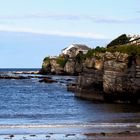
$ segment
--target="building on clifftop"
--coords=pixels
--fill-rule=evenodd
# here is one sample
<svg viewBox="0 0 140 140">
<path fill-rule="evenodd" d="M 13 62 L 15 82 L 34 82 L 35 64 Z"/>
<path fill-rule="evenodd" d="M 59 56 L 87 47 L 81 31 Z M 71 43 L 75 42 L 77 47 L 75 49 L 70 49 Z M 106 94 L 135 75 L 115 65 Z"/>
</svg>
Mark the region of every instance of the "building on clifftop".
<svg viewBox="0 0 140 140">
<path fill-rule="evenodd" d="M 70 57 L 75 57 L 79 52 L 83 52 L 81 53 L 86 54 L 88 51 L 89 50 L 91 49 L 86 45 L 82 44 L 73 44 L 68 47 L 63 49 L 62 51 L 62 55 L 68 55 Z"/>
</svg>

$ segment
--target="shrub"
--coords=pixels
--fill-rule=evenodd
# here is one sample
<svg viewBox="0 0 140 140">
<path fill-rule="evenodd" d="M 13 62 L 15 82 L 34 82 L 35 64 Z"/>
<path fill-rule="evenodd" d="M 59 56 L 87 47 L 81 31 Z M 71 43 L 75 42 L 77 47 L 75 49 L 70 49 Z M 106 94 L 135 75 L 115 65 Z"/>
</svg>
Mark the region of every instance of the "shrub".
<svg viewBox="0 0 140 140">
<path fill-rule="evenodd" d="M 98 46 L 94 49 L 92 49 L 87 52 L 87 54 L 85 54 L 85 58 L 90 58 L 94 56 L 95 56 L 96 58 L 97 54 L 101 53 L 105 53 L 106 52 L 106 48 Z"/>
<path fill-rule="evenodd" d="M 95 49 L 95 52 L 104 53 L 106 52 L 106 48 L 104 47 L 97 46 Z"/>
<path fill-rule="evenodd" d="M 115 52 L 118 51 L 116 52 L 127 53 L 129 55 L 133 55 L 131 54 L 136 55 L 140 55 L 140 45 L 123 45 L 119 46 L 110 48 L 107 49 L 107 51 L 111 52 Z"/>
<path fill-rule="evenodd" d="M 43 61 L 45 64 L 45 62 L 49 62 L 50 61 L 50 57 L 45 57 Z"/>
<path fill-rule="evenodd" d="M 76 55 L 75 60 L 79 63 L 81 63 L 84 59 L 85 58 L 82 52 L 80 52 Z"/>
<path fill-rule="evenodd" d="M 58 57 L 56 61 L 58 65 L 59 63 L 60 67 L 64 68 L 65 65 L 68 60 L 68 58 L 64 57 Z"/>
</svg>

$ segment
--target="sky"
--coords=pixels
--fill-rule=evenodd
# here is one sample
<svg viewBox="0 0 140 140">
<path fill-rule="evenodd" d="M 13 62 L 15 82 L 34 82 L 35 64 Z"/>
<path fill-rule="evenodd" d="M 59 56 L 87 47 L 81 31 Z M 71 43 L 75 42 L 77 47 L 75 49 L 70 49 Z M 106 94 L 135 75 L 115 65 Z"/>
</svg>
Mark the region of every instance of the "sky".
<svg viewBox="0 0 140 140">
<path fill-rule="evenodd" d="M 94 47 L 98 45 L 104 46 L 111 40 L 123 33 L 130 34 L 140 34 L 140 0 L 115 0 L 117 1 L 109 0 L 0 0 L 0 68 L 16 68 L 36 67 L 40 69 L 43 58 L 48 55 L 58 55 L 62 49 L 68 46 L 73 43 L 80 43 L 89 45 L 90 47 Z"/>
</svg>

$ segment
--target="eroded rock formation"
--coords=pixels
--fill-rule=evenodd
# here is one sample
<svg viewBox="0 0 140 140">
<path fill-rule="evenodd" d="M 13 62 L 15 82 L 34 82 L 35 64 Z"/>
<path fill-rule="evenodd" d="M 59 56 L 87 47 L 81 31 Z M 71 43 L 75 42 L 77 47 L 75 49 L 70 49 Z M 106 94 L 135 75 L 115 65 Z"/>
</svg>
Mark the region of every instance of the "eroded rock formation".
<svg viewBox="0 0 140 140">
<path fill-rule="evenodd" d="M 140 97 L 140 93 L 139 95 L 140 89 L 140 57 L 138 56 L 130 56 L 127 54 L 116 52 L 114 53 L 106 52 L 103 56 L 101 60 L 97 60 L 95 57 L 85 61 L 85 66 L 82 73 L 78 76 L 77 85 L 76 89 L 75 96 L 87 99 L 93 100 L 97 100 L 101 101 L 105 100 L 111 102 L 120 100 L 123 101 L 137 102 Z"/>
</svg>

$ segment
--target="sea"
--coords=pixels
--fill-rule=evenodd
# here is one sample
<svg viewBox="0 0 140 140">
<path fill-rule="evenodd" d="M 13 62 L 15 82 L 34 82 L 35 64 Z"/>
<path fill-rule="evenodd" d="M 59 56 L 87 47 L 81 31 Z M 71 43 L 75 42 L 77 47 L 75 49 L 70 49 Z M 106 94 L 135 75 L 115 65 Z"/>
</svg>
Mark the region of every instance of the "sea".
<svg viewBox="0 0 140 140">
<path fill-rule="evenodd" d="M 28 79 L 19 79 L 21 80 L 13 79 L 0 79 L 0 136 L 3 135 L 15 134 L 19 135 L 28 134 L 43 134 L 48 133 L 52 134 L 72 133 L 96 133 L 109 132 L 113 133 L 126 132 L 130 131 L 132 132 L 136 132 L 140 131 L 140 105 L 124 104 L 113 104 L 101 103 L 90 101 L 84 100 L 74 97 L 74 93 L 67 91 L 67 84 L 70 82 L 76 82 L 76 76 L 66 76 L 46 75 L 59 82 L 55 83 L 40 83 L 39 81 L 42 75 L 38 75 L 39 77 Z M 27 71 L 36 71 L 40 69 L 0 69 L 0 75 L 15 75 L 14 72 Z M 27 76 L 32 74 L 23 74 Z"/>
</svg>

